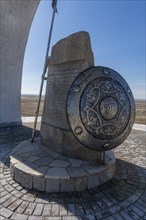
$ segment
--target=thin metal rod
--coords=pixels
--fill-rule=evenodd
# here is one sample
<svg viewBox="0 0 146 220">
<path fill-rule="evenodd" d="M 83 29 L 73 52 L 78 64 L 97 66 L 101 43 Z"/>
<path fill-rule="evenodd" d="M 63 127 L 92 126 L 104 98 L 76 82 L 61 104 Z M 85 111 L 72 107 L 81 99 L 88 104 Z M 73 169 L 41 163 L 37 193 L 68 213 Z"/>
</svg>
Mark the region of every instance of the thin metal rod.
<svg viewBox="0 0 146 220">
<path fill-rule="evenodd" d="M 31 142 L 35 141 L 34 140 L 34 139 L 36 128 L 38 117 L 40 106 L 41 99 L 43 87 L 44 81 L 47 78 L 45 77 L 48 67 L 48 58 L 50 46 L 52 33 L 54 21 L 57 7 L 57 0 L 55 2 L 55 4 L 52 16 L 51 24 L 50 28 L 48 41 L 46 53 L 44 65 L 42 76 L 40 88 L 38 103 L 37 108 L 35 114 L 35 118 L 33 130 L 32 135 Z"/>
</svg>

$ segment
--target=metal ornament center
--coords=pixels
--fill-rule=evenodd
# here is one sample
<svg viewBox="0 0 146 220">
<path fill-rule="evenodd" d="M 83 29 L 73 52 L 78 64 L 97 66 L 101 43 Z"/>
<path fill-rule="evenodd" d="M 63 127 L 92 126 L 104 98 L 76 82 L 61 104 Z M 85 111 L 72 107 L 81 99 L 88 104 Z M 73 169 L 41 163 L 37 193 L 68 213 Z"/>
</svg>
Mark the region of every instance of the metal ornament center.
<svg viewBox="0 0 146 220">
<path fill-rule="evenodd" d="M 116 115 L 118 111 L 118 107 L 117 103 L 114 98 L 110 97 L 105 97 L 101 102 L 100 106 L 100 110 L 101 114 L 103 117 L 104 118 L 108 120 L 110 120 L 114 118 L 115 118 Z"/>
</svg>

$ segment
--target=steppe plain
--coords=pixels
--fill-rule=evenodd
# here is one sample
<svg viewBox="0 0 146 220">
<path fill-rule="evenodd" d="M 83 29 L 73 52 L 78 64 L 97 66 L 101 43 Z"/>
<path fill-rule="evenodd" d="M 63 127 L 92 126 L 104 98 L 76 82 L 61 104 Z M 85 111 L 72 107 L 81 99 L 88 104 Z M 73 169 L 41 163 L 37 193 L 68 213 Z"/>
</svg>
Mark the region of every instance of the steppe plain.
<svg viewBox="0 0 146 220">
<path fill-rule="evenodd" d="M 22 95 L 21 98 L 21 106 L 22 116 L 25 117 L 31 116 L 35 116 L 35 112 L 37 107 L 38 100 L 38 96 L 36 95 Z M 136 116 L 135 123 L 142 124 L 146 124 L 146 100 L 141 99 L 137 99 L 135 100 L 136 104 Z M 39 116 L 41 116 L 42 115 L 44 99 L 44 96 L 42 96 L 40 107 Z"/>
</svg>

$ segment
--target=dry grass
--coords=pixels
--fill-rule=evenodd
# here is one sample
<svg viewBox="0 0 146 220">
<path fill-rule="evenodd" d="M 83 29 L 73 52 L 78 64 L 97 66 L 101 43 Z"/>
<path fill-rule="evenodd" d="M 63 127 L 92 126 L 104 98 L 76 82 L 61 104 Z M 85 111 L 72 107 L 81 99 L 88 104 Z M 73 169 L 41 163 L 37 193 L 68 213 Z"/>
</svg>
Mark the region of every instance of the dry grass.
<svg viewBox="0 0 146 220">
<path fill-rule="evenodd" d="M 135 123 L 144 124 L 146 124 L 146 100 L 136 100 L 136 116 Z"/>
<path fill-rule="evenodd" d="M 26 95 L 22 95 L 21 102 L 22 116 L 35 116 L 35 112 L 37 107 L 38 100 L 38 96 Z M 146 124 L 146 101 L 144 100 L 136 100 L 136 118 L 135 123 L 144 124 Z M 39 116 L 43 115 L 42 114 L 44 99 L 44 97 L 42 97 L 42 101 L 41 102 Z"/>
<path fill-rule="evenodd" d="M 28 117 L 29 116 L 35 116 L 35 113 L 37 108 L 38 100 L 38 96 L 32 95 L 22 95 L 21 98 L 21 108 L 22 116 Z M 44 98 L 43 96 L 41 101 L 39 115 L 40 117 L 42 114 L 44 99 Z"/>
</svg>

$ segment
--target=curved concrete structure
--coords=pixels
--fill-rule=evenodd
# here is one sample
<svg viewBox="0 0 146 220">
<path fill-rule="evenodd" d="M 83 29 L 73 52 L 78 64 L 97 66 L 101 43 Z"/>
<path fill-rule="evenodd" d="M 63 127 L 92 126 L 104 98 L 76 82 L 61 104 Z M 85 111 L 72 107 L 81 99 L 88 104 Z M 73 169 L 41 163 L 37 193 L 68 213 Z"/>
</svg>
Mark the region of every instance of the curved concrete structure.
<svg viewBox="0 0 146 220">
<path fill-rule="evenodd" d="M 21 1 L 15 0 L 11 1 L 9 0 L 0 1 L 0 126 L 13 125 L 21 124 L 21 105 L 20 101 L 21 93 L 21 82 L 23 62 L 25 49 L 30 29 L 34 15 L 39 4 L 40 0 L 25 0 Z"/>
</svg>

